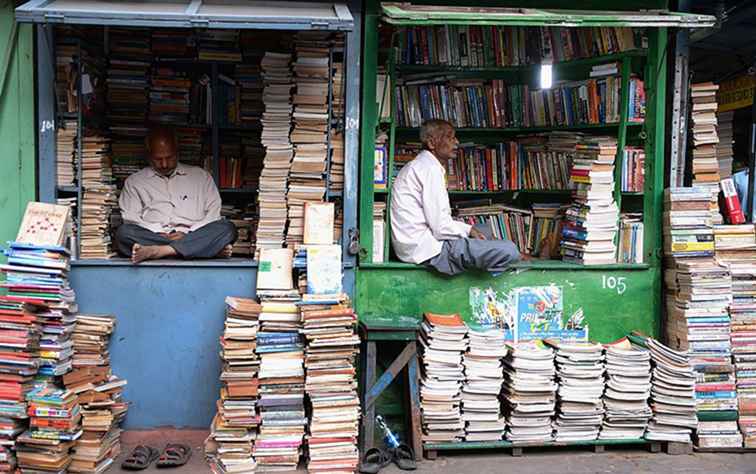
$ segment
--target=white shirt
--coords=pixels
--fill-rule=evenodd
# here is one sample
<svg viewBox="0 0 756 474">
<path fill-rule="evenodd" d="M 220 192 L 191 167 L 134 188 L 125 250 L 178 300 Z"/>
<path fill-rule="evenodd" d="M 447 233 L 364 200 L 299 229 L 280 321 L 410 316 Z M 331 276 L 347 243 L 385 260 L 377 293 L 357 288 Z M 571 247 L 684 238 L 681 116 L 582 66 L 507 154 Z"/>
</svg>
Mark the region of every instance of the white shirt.
<svg viewBox="0 0 756 474">
<path fill-rule="evenodd" d="M 157 233 L 165 233 L 173 231 L 190 232 L 220 219 L 221 199 L 217 188 L 211 175 L 201 168 L 179 163 L 171 176 L 162 176 L 151 167 L 145 168 L 128 177 L 120 194 L 119 202 L 124 222 L 135 224 Z"/>
<path fill-rule="evenodd" d="M 442 241 L 468 237 L 471 226 L 452 219 L 446 183 L 445 169 L 432 153 L 424 150 L 400 171 L 393 184 L 390 212 L 391 222 L 391 234 L 394 251 L 403 262 L 421 263 L 438 255 L 442 247 Z"/>
</svg>

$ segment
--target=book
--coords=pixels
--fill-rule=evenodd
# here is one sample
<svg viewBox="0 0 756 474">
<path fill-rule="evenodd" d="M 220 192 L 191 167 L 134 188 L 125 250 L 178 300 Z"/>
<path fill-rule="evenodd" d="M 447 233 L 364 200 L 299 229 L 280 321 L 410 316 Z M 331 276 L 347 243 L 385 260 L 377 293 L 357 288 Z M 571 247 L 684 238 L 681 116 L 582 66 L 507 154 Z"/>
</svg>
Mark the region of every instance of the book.
<svg viewBox="0 0 756 474">
<path fill-rule="evenodd" d="M 268 289 L 285 290 L 293 288 L 292 274 L 293 258 L 293 251 L 290 249 L 282 249 L 262 248 L 260 254 L 258 267 L 257 286 L 258 289 Z"/>
<path fill-rule="evenodd" d="M 304 209 L 304 228 L 303 243 L 306 245 L 331 245 L 334 241 L 334 230 L 335 208 L 334 203 L 326 202 L 319 203 L 311 202 L 306 202 Z"/>
<path fill-rule="evenodd" d="M 29 244 L 62 246 L 64 242 L 66 227 L 70 218 L 70 207 L 38 202 L 28 203 L 17 234 L 16 241 Z"/>
</svg>

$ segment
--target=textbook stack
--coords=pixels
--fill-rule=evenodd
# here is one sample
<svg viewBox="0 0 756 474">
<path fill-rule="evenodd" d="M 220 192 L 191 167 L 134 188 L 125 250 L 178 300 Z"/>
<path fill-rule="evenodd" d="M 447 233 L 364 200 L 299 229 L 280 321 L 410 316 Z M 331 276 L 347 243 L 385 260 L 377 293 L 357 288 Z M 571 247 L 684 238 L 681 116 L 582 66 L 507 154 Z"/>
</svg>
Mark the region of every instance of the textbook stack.
<svg viewBox="0 0 756 474">
<path fill-rule="evenodd" d="M 56 182 L 57 186 L 72 186 L 77 182 L 76 167 L 76 142 L 78 131 L 78 124 L 77 120 L 60 120 L 56 135 Z"/>
<path fill-rule="evenodd" d="M 205 443 L 205 451 L 211 471 L 215 474 L 234 472 L 251 472 L 255 470 L 256 463 L 253 457 L 253 447 L 260 419 L 257 412 L 257 403 L 259 392 L 258 372 L 259 368 L 259 360 L 255 351 L 261 307 L 255 300 L 228 296 L 225 300 L 226 306 L 226 315 L 223 334 L 220 338 L 221 349 L 220 354 L 223 364 L 220 377 L 222 385 L 217 403 L 217 412 L 211 424 L 210 434 Z"/>
<path fill-rule="evenodd" d="M 256 234 L 258 248 L 282 248 L 284 240 L 287 216 L 286 196 L 289 172 L 294 151 L 290 138 L 292 107 L 291 91 L 293 87 L 291 67 L 291 54 L 266 51 L 261 63 L 261 67 L 264 84 L 263 97 L 265 108 L 262 117 L 262 127 L 261 142 L 265 148 L 265 152 L 258 196 L 260 217 Z"/>
<path fill-rule="evenodd" d="M 578 144 L 570 179 L 578 185 L 570 207 L 566 212 L 566 216 L 562 231 L 562 251 L 564 260 L 588 265 L 616 263 L 615 237 L 617 233 L 618 209 L 613 197 L 614 187 L 614 162 L 617 149 L 616 139 L 611 137 L 582 137 Z"/>
<path fill-rule="evenodd" d="M 460 408 L 462 383 L 465 379 L 462 357 L 468 346 L 467 329 L 459 314 L 445 315 L 426 313 L 420 329 L 419 342 L 421 346 L 422 362 L 423 367 L 420 392 L 423 430 L 423 442 L 450 442 L 461 441 L 465 435 L 465 423 L 462 418 Z"/>
<path fill-rule="evenodd" d="M 120 424 L 125 417 L 128 405 L 122 398 L 122 391 L 127 382 L 111 373 L 108 345 L 116 324 L 116 318 L 111 315 L 88 315 L 78 314 L 72 337 L 74 350 L 73 363 L 73 370 L 63 376 L 63 382 L 66 388 L 77 394 L 82 416 L 83 434 L 74 447 L 73 461 L 68 471 L 90 473 L 101 472 L 113 463 L 120 452 Z"/>
<path fill-rule="evenodd" d="M 562 442 L 591 441 L 597 439 L 604 415 L 604 407 L 602 399 L 604 392 L 604 361 L 603 348 L 600 344 L 587 342 L 583 343 L 546 340 L 546 343 L 555 348 L 558 383 L 558 415 L 554 423 L 555 441 Z"/>
<path fill-rule="evenodd" d="M 627 338 L 623 338 L 618 341 L 605 345 L 606 369 L 606 388 L 603 399 L 606 413 L 599 436 L 599 440 L 620 439 L 637 439 L 643 437 L 652 412 L 648 403 L 651 387 L 651 368 L 649 351 L 642 347 L 631 344 Z"/>
<path fill-rule="evenodd" d="M 693 159 L 692 163 L 693 169 L 693 185 L 705 187 L 717 196 L 719 192 L 719 183 L 721 179 L 717 157 L 717 145 L 719 141 L 717 130 L 717 100 L 716 96 L 719 86 L 710 82 L 691 84 L 691 118 L 692 128 L 691 132 L 693 146 L 692 151 Z"/>
<path fill-rule="evenodd" d="M 323 201 L 326 189 L 325 175 L 328 155 L 329 105 L 329 81 L 331 77 L 328 42 L 329 32 L 298 32 L 295 49 L 296 59 L 293 64 L 296 92 L 293 99 L 294 107 L 293 115 L 294 125 L 291 137 L 295 152 L 291 166 L 289 186 L 287 197 L 288 213 L 287 246 L 292 247 L 302 243 L 304 228 L 304 203 Z"/>
<path fill-rule="evenodd" d="M 493 328 L 478 330 L 469 329 L 469 346 L 463 357 L 463 364 L 465 372 L 465 381 L 462 388 L 461 410 L 463 419 L 465 423 L 465 441 L 495 441 L 503 439 L 506 429 L 506 420 L 501 414 L 501 405 L 499 398 L 503 382 L 502 360 L 507 354 L 507 349 L 504 332 L 498 329 Z"/>
<path fill-rule="evenodd" d="M 502 393 L 507 417 L 507 428 L 506 439 L 514 443 L 539 443 L 553 441 L 553 431 L 552 424 L 555 411 L 558 385 L 555 380 L 554 350 L 539 341 L 527 341 L 510 345 L 508 354 L 504 361 L 504 371 L 505 381 Z"/>
</svg>

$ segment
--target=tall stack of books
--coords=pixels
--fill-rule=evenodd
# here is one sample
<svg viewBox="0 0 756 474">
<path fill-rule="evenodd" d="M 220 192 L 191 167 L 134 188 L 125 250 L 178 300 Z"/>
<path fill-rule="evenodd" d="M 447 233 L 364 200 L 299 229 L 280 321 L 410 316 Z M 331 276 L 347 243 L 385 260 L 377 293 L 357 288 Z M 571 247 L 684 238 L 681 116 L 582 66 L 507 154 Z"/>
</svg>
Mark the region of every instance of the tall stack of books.
<svg viewBox="0 0 756 474">
<path fill-rule="evenodd" d="M 515 243 L 521 253 L 529 253 L 533 247 L 531 228 L 533 219 L 531 211 L 513 206 L 498 204 L 459 208 L 456 214 L 463 221 L 471 225 L 484 225 L 495 240 L 509 240 Z"/>
<path fill-rule="evenodd" d="M 604 415 L 604 407 L 602 399 L 604 392 L 604 361 L 603 346 L 595 343 L 566 342 L 548 339 L 546 343 L 555 348 L 558 383 L 558 414 L 554 424 L 556 442 L 590 441 L 597 439 Z"/>
<path fill-rule="evenodd" d="M 22 434 L 18 439 L 17 455 L 18 465 L 22 472 L 66 472 L 72 462 L 70 451 L 75 441 L 82 436 L 81 411 L 76 394 L 69 390 L 57 388 L 53 385 L 41 385 L 31 390 L 26 396 L 29 403 L 28 411 L 30 418 L 30 429 Z"/>
<path fill-rule="evenodd" d="M 724 179 L 731 177 L 732 173 L 734 154 L 734 135 L 733 124 L 735 111 L 729 111 L 725 112 L 720 112 L 716 114 L 717 120 L 717 130 L 719 142 L 716 146 L 716 154 L 720 177 Z"/>
<path fill-rule="evenodd" d="M 56 182 L 57 186 L 69 186 L 73 185 L 77 182 L 76 165 L 76 143 L 78 131 L 78 124 L 77 120 L 62 120 L 58 122 L 60 125 L 56 132 Z"/>
<path fill-rule="evenodd" d="M 197 34 L 198 47 L 197 47 L 198 59 L 202 61 L 224 61 L 238 63 L 242 62 L 242 55 L 239 46 L 239 30 L 227 29 L 206 29 Z"/>
<path fill-rule="evenodd" d="M 151 49 L 152 53 L 156 59 L 164 60 L 177 59 L 191 59 L 196 56 L 194 35 L 192 31 L 177 29 L 162 28 L 151 30 Z"/>
<path fill-rule="evenodd" d="M 115 255 L 111 245 L 112 241 L 110 231 L 110 219 L 112 210 L 118 206 L 115 184 L 90 184 L 85 187 L 81 203 L 80 242 L 80 250 L 79 257 L 83 259 L 107 259 Z"/>
<path fill-rule="evenodd" d="M 562 251 L 564 260 L 588 265 L 597 264 L 615 263 L 616 259 L 615 237 L 617 233 L 618 209 L 613 197 L 614 187 L 614 162 L 617 151 L 617 139 L 610 137 L 581 137 L 578 144 L 570 179 L 577 184 L 572 203 L 567 211 L 562 233 Z"/>
<path fill-rule="evenodd" d="M 344 186 L 344 170 L 345 160 L 344 137 L 343 133 L 333 128 L 331 130 L 330 144 L 331 152 L 328 179 L 329 193 L 336 194 L 343 192 Z"/>
<path fill-rule="evenodd" d="M 152 68 L 151 85 L 149 95 L 150 104 L 148 117 L 151 122 L 178 125 L 186 125 L 189 121 L 191 80 L 183 73 L 168 65 L 159 65 Z"/>
<path fill-rule="evenodd" d="M 216 474 L 232 472 L 250 472 L 255 470 L 256 463 L 253 457 L 253 447 L 259 423 L 257 408 L 259 389 L 258 373 L 259 367 L 259 360 L 255 351 L 261 307 L 255 300 L 228 296 L 225 301 L 226 305 L 226 316 L 223 334 L 220 338 L 221 351 L 220 356 L 223 362 L 221 377 L 222 386 L 217 404 L 217 412 L 212 422 L 210 435 L 205 443 L 206 456 L 212 472 Z"/>
<path fill-rule="evenodd" d="M 107 184 L 112 182 L 112 173 L 110 151 L 110 139 L 101 135 L 93 134 L 88 134 L 80 138 L 82 141 L 82 156 L 80 157 L 79 164 L 82 168 L 81 173 L 82 184 L 85 188 L 90 185 L 94 185 Z"/>
<path fill-rule="evenodd" d="M 462 418 L 460 408 L 462 384 L 465 378 L 462 362 L 462 355 L 468 347 L 467 328 L 459 314 L 445 315 L 426 313 L 421 325 L 419 341 L 422 349 L 422 363 L 423 367 L 420 390 L 423 433 L 423 442 L 448 442 L 461 441 L 465 435 L 465 423 Z"/>
<path fill-rule="evenodd" d="M 75 59 L 79 56 L 79 47 L 75 44 L 65 44 L 63 35 L 57 35 L 55 47 L 56 63 L 55 90 L 59 112 L 72 113 L 77 112 L 78 108 L 77 91 L 78 69 Z"/>
<path fill-rule="evenodd" d="M 645 161 L 645 151 L 643 148 L 626 146 L 623 151 L 621 181 L 621 192 L 644 192 Z"/>
<path fill-rule="evenodd" d="M 674 188 L 666 189 L 664 195 L 664 202 L 665 208 L 663 217 L 664 253 L 668 258 L 709 257 L 714 255 L 714 239 L 712 215 L 710 210 L 713 202 L 711 194 L 707 188 L 699 187 L 692 187 L 688 188 Z"/>
<path fill-rule="evenodd" d="M 509 347 L 509 352 L 504 361 L 504 373 L 505 379 L 503 397 L 507 420 L 507 428 L 506 439 L 514 443 L 543 442 L 553 441 L 553 418 L 555 414 L 557 386 L 555 379 L 554 350 L 539 341 L 528 341 L 515 343 Z"/>
<path fill-rule="evenodd" d="M 295 152 L 290 172 L 290 179 L 287 197 L 288 215 L 287 245 L 292 247 L 302 243 L 304 227 L 304 203 L 323 201 L 327 185 L 323 175 L 326 171 L 328 157 L 329 105 L 329 82 L 331 78 L 328 37 L 330 33 L 316 32 L 299 32 L 296 38 L 296 59 L 293 65 L 296 89 L 293 101 L 295 106 L 293 114 L 294 126 L 291 137 Z"/>
<path fill-rule="evenodd" d="M 692 151 L 693 159 L 693 185 L 707 188 L 714 193 L 718 195 L 721 177 L 717 157 L 717 145 L 719 141 L 717 130 L 717 101 L 716 94 L 719 86 L 710 82 L 691 84 L 691 98 L 692 102 L 691 113 L 692 128 L 691 132 L 693 145 Z"/>
<path fill-rule="evenodd" d="M 626 337 L 612 343 L 605 345 L 606 369 L 606 388 L 603 399 L 606 412 L 599 437 L 600 440 L 618 439 L 637 439 L 643 437 L 652 412 L 648 403 L 651 387 L 651 372 L 650 355 L 647 349 L 632 344 Z"/>
<path fill-rule="evenodd" d="M 653 364 L 651 394 L 651 405 L 653 416 L 646 431 L 645 438 L 651 440 L 690 443 L 692 431 L 697 427 L 695 387 L 696 378 L 689 358 L 686 352 L 675 351 L 651 338 L 641 338 L 650 352 Z"/>
<path fill-rule="evenodd" d="M 235 67 L 235 76 L 240 88 L 240 97 L 239 118 L 242 126 L 259 127 L 265 107 L 263 100 L 264 81 L 259 63 L 259 58 L 254 58 L 257 59 L 256 64 L 237 64 Z"/>
<path fill-rule="evenodd" d="M 260 186 L 258 195 L 260 218 L 256 234 L 258 248 L 279 248 L 283 246 L 285 235 L 287 213 L 286 198 L 289 171 L 294 152 L 290 137 L 292 106 L 291 90 L 293 86 L 291 68 L 291 54 L 267 51 L 262 59 L 261 67 L 264 83 L 263 100 L 265 104 L 265 110 L 263 114 L 261 142 L 265 148 L 265 156 L 260 177 Z"/>
<path fill-rule="evenodd" d="M 643 244 L 644 246 L 644 230 L 643 215 L 639 213 L 621 213 L 620 218 L 618 245 L 618 263 L 643 263 L 644 259 Z"/>
<path fill-rule="evenodd" d="M 495 328 L 478 330 L 470 329 L 468 333 L 469 337 L 469 346 L 463 357 L 463 363 L 465 374 L 465 381 L 462 388 L 462 397 L 461 404 L 462 418 L 465 423 L 465 441 L 495 441 L 503 439 L 506 429 L 506 420 L 501 414 L 501 405 L 499 397 L 503 383 L 503 370 L 502 360 L 507 354 L 507 347 L 505 343 L 505 335 L 503 331 Z"/>
<path fill-rule="evenodd" d="M 122 398 L 122 391 L 127 382 L 111 373 L 108 345 L 116 324 L 115 315 L 88 315 L 78 314 L 72 338 L 74 351 L 73 362 L 73 370 L 63 376 L 63 382 L 66 388 L 77 394 L 81 406 L 83 433 L 74 446 L 73 462 L 69 468 L 70 472 L 101 472 L 113 463 L 120 451 L 121 422 L 125 417 L 128 405 Z"/>
</svg>

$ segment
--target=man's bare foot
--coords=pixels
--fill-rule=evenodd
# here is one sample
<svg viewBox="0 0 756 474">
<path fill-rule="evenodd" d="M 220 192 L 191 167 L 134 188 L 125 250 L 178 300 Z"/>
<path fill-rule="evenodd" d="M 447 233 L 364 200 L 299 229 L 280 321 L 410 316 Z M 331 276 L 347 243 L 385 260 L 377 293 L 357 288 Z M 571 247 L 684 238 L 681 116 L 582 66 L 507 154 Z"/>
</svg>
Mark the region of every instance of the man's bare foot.
<svg viewBox="0 0 756 474">
<path fill-rule="evenodd" d="M 143 261 L 164 258 L 177 255 L 176 251 L 169 245 L 162 245 L 142 246 L 139 244 L 134 244 L 132 248 L 132 263 L 137 264 Z"/>
<path fill-rule="evenodd" d="M 233 248 L 231 244 L 227 244 L 217 255 L 218 258 L 230 258 L 232 255 L 232 250 Z"/>
</svg>

